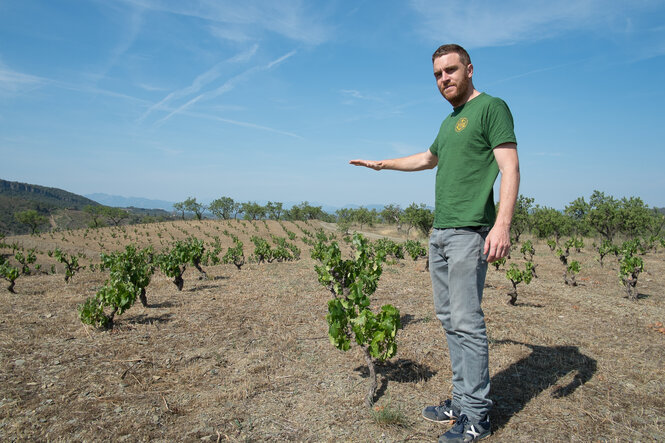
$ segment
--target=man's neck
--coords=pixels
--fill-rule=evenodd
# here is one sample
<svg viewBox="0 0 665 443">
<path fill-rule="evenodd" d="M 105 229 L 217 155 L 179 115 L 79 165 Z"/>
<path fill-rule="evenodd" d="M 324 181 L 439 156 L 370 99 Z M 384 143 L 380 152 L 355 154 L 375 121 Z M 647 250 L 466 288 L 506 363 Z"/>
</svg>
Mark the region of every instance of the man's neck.
<svg viewBox="0 0 665 443">
<path fill-rule="evenodd" d="M 471 92 L 465 99 L 455 106 L 452 107 L 456 108 L 461 107 L 467 103 L 481 94 L 481 92 L 477 91 L 474 87 Z"/>
</svg>

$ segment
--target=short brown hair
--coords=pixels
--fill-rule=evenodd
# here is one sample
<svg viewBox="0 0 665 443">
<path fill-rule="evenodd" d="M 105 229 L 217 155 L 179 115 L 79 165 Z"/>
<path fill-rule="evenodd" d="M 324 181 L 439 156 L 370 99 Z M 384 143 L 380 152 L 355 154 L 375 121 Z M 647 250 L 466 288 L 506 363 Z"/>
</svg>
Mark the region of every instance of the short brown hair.
<svg viewBox="0 0 665 443">
<path fill-rule="evenodd" d="M 471 64 L 471 60 L 469 55 L 466 50 L 462 47 L 456 44 L 446 44 L 441 46 L 436 50 L 432 56 L 432 63 L 436 58 L 452 53 L 458 53 L 460 60 L 465 66 Z"/>
</svg>

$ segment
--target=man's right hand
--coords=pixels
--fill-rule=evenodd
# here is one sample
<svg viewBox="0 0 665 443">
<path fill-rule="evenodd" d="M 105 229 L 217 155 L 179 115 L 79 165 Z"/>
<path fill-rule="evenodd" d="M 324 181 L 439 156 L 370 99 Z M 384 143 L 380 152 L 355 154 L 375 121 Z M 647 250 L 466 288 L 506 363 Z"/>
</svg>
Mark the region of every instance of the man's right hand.
<svg viewBox="0 0 665 443">
<path fill-rule="evenodd" d="M 383 164 L 381 161 L 377 161 L 363 160 L 358 159 L 356 160 L 351 160 L 349 163 L 356 166 L 362 166 L 373 169 L 378 171 L 379 170 L 383 169 Z"/>
</svg>

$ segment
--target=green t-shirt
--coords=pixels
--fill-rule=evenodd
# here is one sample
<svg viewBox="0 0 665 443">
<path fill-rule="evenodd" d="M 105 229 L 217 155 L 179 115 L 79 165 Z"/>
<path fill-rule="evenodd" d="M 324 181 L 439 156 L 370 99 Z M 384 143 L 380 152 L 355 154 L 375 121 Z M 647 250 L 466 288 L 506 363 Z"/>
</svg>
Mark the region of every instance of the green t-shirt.
<svg viewBox="0 0 665 443">
<path fill-rule="evenodd" d="M 510 142 L 516 143 L 512 114 L 503 100 L 482 93 L 455 110 L 442 122 L 438 135 L 429 150 L 438 157 L 435 191 L 435 211 L 434 228 L 441 228 L 489 226 L 493 225 L 496 215 L 493 192 L 493 186 L 499 171 L 492 149 L 501 144 Z"/>
</svg>

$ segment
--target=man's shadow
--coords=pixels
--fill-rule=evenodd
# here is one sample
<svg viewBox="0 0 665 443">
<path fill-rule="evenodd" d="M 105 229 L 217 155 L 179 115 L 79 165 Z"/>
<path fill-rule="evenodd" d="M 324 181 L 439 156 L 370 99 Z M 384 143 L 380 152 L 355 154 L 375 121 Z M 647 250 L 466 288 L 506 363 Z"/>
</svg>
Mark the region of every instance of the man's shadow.
<svg viewBox="0 0 665 443">
<path fill-rule="evenodd" d="M 509 340 L 497 340 L 493 344 L 516 344 L 525 346 L 532 350 L 530 355 L 514 363 L 509 367 L 494 375 L 491 380 L 491 398 L 495 404 L 490 414 L 493 431 L 503 428 L 509 421 L 511 417 L 521 410 L 535 397 L 552 386 L 557 386 L 551 394 L 552 398 L 562 398 L 571 394 L 580 386 L 590 380 L 597 369 L 597 364 L 595 360 L 579 352 L 578 347 L 574 346 L 554 346 L 550 347 L 540 346 Z M 573 379 L 565 385 L 557 385 L 558 381 L 570 373 L 574 373 Z"/>
</svg>

